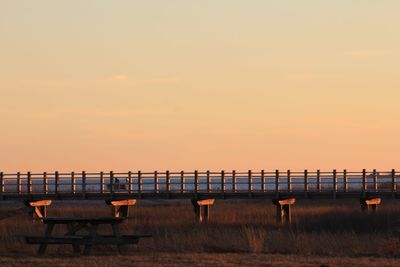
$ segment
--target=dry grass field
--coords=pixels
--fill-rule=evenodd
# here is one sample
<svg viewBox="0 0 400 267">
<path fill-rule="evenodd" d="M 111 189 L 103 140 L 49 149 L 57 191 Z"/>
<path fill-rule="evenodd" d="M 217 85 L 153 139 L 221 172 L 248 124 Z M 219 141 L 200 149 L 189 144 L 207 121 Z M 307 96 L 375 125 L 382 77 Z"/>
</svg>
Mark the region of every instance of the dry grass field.
<svg viewBox="0 0 400 267">
<path fill-rule="evenodd" d="M 73 257 L 71 246 L 50 246 L 45 258 L 36 257 L 37 246 L 25 245 L 22 236 L 26 234 L 42 234 L 46 226 L 34 222 L 27 216 L 22 215 L 3 218 L 23 205 L 7 202 L 0 203 L 0 248 L 0 266 L 9 266 L 22 265 L 29 266 L 130 266 L 134 264 L 142 266 L 184 265 L 205 266 L 237 266 L 241 265 L 266 266 L 318 266 L 322 264 L 333 266 L 400 266 L 400 239 L 396 231 L 400 225 L 400 206 L 398 201 L 386 200 L 380 206 L 377 214 L 362 214 L 357 200 L 322 201 L 318 200 L 299 201 L 293 207 L 293 224 L 286 226 L 278 225 L 275 221 L 275 209 L 269 200 L 243 200 L 237 201 L 217 200 L 211 211 L 211 223 L 197 226 L 190 201 L 174 201 L 139 201 L 131 212 L 132 218 L 122 226 L 124 233 L 135 233 L 152 234 L 153 238 L 140 240 L 139 245 L 129 245 L 124 256 L 118 256 L 115 247 L 101 246 L 95 247 L 91 257 Z M 55 202 L 48 210 L 48 216 L 110 216 L 110 209 L 102 201 L 94 202 Z M 103 228 L 99 231 L 107 233 L 111 229 Z"/>
</svg>

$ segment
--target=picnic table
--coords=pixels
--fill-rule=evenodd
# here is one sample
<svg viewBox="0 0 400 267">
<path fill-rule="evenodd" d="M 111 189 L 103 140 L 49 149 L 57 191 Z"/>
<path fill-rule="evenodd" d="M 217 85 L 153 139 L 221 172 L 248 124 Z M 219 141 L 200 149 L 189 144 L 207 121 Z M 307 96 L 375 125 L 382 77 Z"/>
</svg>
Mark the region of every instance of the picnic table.
<svg viewBox="0 0 400 267">
<path fill-rule="evenodd" d="M 39 244 L 40 246 L 38 252 L 39 255 L 44 255 L 48 244 L 71 244 L 73 248 L 74 253 L 80 254 L 80 246 L 84 245 L 84 254 L 86 255 L 90 254 L 92 246 L 98 244 L 112 244 L 118 246 L 118 251 L 121 253 L 122 246 L 126 244 L 136 244 L 141 237 L 152 237 L 149 235 L 121 235 L 119 227 L 122 222 L 127 218 L 123 217 L 103 217 L 93 218 L 59 217 L 55 218 L 51 217 L 47 217 L 42 219 L 47 226 L 44 236 L 26 236 L 27 243 L 32 244 Z M 109 225 L 112 229 L 112 235 L 99 235 L 97 232 L 99 225 Z M 55 225 L 66 225 L 67 230 L 65 234 L 57 236 L 52 234 Z M 77 233 L 83 231 L 87 232 L 83 235 Z"/>
</svg>

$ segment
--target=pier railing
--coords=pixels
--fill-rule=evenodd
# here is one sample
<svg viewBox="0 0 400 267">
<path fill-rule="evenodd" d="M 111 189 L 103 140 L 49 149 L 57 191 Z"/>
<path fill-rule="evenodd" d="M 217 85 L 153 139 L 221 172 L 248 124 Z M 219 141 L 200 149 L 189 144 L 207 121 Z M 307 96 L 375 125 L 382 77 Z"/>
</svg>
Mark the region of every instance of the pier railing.
<svg viewBox="0 0 400 267">
<path fill-rule="evenodd" d="M 29 172 L 6 173 L 0 172 L 0 199 L 45 197 L 54 198 L 75 198 L 92 199 L 126 196 L 141 198 L 185 198 L 202 197 L 229 198 L 264 198 L 282 196 L 293 196 L 309 198 L 326 196 L 334 198 L 338 197 L 368 195 L 379 195 L 396 198 L 399 187 L 397 181 L 400 176 L 399 172 L 393 169 L 389 171 L 368 170 L 356 171 L 339 170 L 325 171 L 289 171 L 239 171 L 188 171 L 122 172 L 54 172 L 33 173 Z"/>
</svg>

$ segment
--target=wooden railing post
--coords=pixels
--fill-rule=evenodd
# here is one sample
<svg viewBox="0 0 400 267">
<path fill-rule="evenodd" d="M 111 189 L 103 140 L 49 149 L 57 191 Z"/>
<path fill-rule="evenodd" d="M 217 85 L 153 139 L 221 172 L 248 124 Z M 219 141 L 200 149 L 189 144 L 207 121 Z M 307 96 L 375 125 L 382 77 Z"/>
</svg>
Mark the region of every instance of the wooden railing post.
<svg viewBox="0 0 400 267">
<path fill-rule="evenodd" d="M 142 193 L 142 172 L 140 171 L 138 171 L 138 191 L 140 197 Z"/>
<path fill-rule="evenodd" d="M 363 197 L 365 197 L 367 190 L 366 174 L 366 169 L 363 169 L 362 172 L 362 189 Z"/>
<path fill-rule="evenodd" d="M 131 194 L 132 194 L 132 171 L 128 171 L 128 193 Z"/>
<path fill-rule="evenodd" d="M 82 198 L 85 199 L 86 197 L 86 190 L 87 192 L 86 183 L 86 172 L 84 171 L 82 171 Z"/>
<path fill-rule="evenodd" d="M 183 192 L 186 192 L 186 181 L 185 172 L 183 171 L 181 171 L 181 178 L 183 182 L 182 181 L 182 186 Z"/>
<path fill-rule="evenodd" d="M 377 177 L 378 179 L 377 175 L 377 172 L 375 168 L 373 171 L 373 180 L 374 192 L 378 192 L 378 184 Z"/>
<path fill-rule="evenodd" d="M 185 191 L 185 182 L 184 171 L 181 171 L 180 174 L 181 186 L 180 190 L 181 188 L 181 193 L 184 193 Z"/>
<path fill-rule="evenodd" d="M 43 172 L 43 181 L 42 185 L 43 191 L 44 194 L 48 194 L 48 185 L 47 172 Z"/>
<path fill-rule="evenodd" d="M 59 175 L 58 171 L 55 171 L 55 193 L 57 196 L 58 192 L 59 180 Z"/>
<path fill-rule="evenodd" d="M 333 198 L 336 199 L 337 187 L 337 172 L 335 168 L 333 171 Z"/>
<path fill-rule="evenodd" d="M 276 196 L 279 197 L 279 189 L 280 191 L 279 182 L 279 170 L 276 170 L 275 173 L 275 182 Z"/>
<path fill-rule="evenodd" d="M 343 173 L 344 186 L 344 190 L 347 194 L 348 190 L 348 183 L 347 170 L 345 169 L 344 168 Z"/>
<path fill-rule="evenodd" d="M 221 191 L 224 196 L 225 188 L 225 173 L 222 169 L 221 174 Z"/>
<path fill-rule="evenodd" d="M 154 181 L 155 185 L 154 183 L 155 192 L 158 193 L 159 191 L 159 186 L 158 175 L 158 171 L 154 171 Z M 182 176 L 182 173 L 181 174 Z"/>
<path fill-rule="evenodd" d="M 265 192 L 265 171 L 263 170 L 261 170 L 261 191 L 264 192 Z"/>
<path fill-rule="evenodd" d="M 3 172 L 0 172 L 0 198 L 2 199 L 4 191 L 4 176 Z"/>
<path fill-rule="evenodd" d="M 289 170 L 287 170 L 287 188 L 288 192 L 292 192 L 292 184 L 291 171 Z"/>
<path fill-rule="evenodd" d="M 20 194 L 22 193 L 22 189 L 21 176 L 20 172 L 17 172 L 17 193 Z"/>
<path fill-rule="evenodd" d="M 207 190 L 207 193 L 210 193 L 211 186 L 210 185 L 210 172 L 211 171 L 207 170 L 206 175 Z"/>
<path fill-rule="evenodd" d="M 169 170 L 167 170 L 166 173 L 166 190 L 169 194 L 170 190 L 170 177 Z"/>
<path fill-rule="evenodd" d="M 234 169 L 232 172 L 232 190 L 235 194 L 236 190 L 236 172 Z"/>
<path fill-rule="evenodd" d="M 114 175 L 113 171 L 110 171 L 109 175 L 110 179 L 109 177 L 110 181 L 110 193 L 112 199 L 114 195 Z"/>
<path fill-rule="evenodd" d="M 306 170 L 308 169 L 304 170 L 304 184 L 305 198 L 308 198 L 309 185 L 308 184 L 308 170 Z"/>
<path fill-rule="evenodd" d="M 75 176 L 75 172 L 71 172 L 71 193 L 74 194 L 76 193 L 76 183 Z"/>
<path fill-rule="evenodd" d="M 194 189 L 195 193 L 198 193 L 198 172 L 196 169 L 194 172 Z"/>
<path fill-rule="evenodd" d="M 253 195 L 251 194 L 253 189 L 252 186 L 253 188 L 252 183 L 252 171 L 250 170 L 248 170 L 248 181 L 249 197 L 250 197 Z"/>
<path fill-rule="evenodd" d="M 102 170 L 100 173 L 100 193 L 103 194 L 104 192 L 104 173 Z"/>
<path fill-rule="evenodd" d="M 392 169 L 391 173 L 392 183 L 392 189 L 391 187 L 392 194 L 392 198 L 395 198 L 395 196 L 397 189 L 396 173 L 395 169 Z"/>
<path fill-rule="evenodd" d="M 27 190 L 28 194 L 31 194 L 32 192 L 32 185 L 31 176 L 31 172 L 27 172 Z"/>
</svg>

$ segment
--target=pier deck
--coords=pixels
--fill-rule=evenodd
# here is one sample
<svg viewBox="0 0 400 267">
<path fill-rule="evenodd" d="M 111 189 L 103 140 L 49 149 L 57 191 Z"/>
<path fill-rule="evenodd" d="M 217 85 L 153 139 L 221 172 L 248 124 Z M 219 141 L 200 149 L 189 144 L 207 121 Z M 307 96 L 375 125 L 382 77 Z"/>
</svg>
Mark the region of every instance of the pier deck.
<svg viewBox="0 0 400 267">
<path fill-rule="evenodd" d="M 26 173 L 0 173 L 0 200 L 39 199 L 122 199 L 130 198 L 137 199 L 268 199 L 289 197 L 310 199 L 323 198 L 358 198 L 363 197 L 400 198 L 398 180 L 400 173 L 394 169 L 389 171 L 365 170 L 357 172 L 343 171 L 311 171 L 305 170 L 300 172 L 284 171 L 249 171 L 245 172 L 229 171 L 215 172 L 211 171 L 173 172 L 168 171 L 160 172 L 128 172 L 124 173 L 110 172 L 102 172 L 96 173 L 82 172 L 60 173 L 62 172 Z"/>
</svg>

